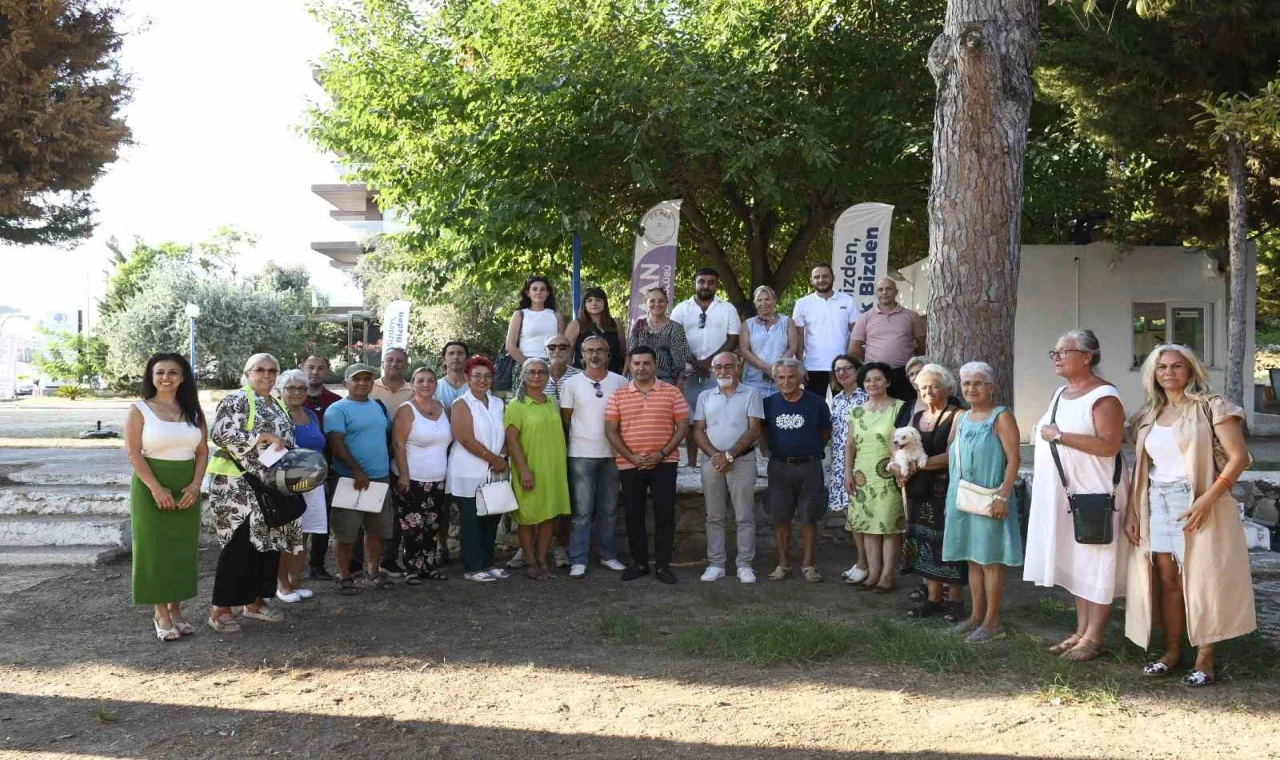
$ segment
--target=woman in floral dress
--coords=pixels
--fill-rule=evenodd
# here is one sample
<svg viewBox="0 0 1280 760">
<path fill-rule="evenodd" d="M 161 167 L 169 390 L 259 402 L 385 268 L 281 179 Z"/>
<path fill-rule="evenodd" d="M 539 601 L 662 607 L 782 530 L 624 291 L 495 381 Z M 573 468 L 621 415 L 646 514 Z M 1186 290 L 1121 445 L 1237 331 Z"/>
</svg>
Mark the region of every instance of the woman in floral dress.
<svg viewBox="0 0 1280 760">
<path fill-rule="evenodd" d="M 898 567 L 905 521 L 901 492 L 893 475 L 888 469 L 891 451 L 891 442 L 896 420 L 905 402 L 888 397 L 890 368 L 883 363 L 871 362 L 862 366 L 857 375 L 860 387 L 867 393 L 866 403 L 851 410 L 845 453 L 845 487 L 850 496 L 846 529 L 863 535 L 869 574 L 865 582 L 854 584 L 861 590 L 872 590 L 886 595 L 895 589 L 894 577 Z"/>
<path fill-rule="evenodd" d="M 289 412 L 271 395 L 279 373 L 279 363 L 272 355 L 263 353 L 251 356 L 244 367 L 245 388 L 224 398 L 217 407 L 209 436 L 218 449 L 210 461 L 210 504 L 221 550 L 216 569 L 209 625 L 221 634 L 238 634 L 242 629 L 232 616 L 232 606 L 244 606 L 243 617 L 270 623 L 281 623 L 284 616 L 278 609 L 268 606 L 266 600 L 275 596 L 280 553 L 299 553 L 306 543 L 297 520 L 275 528 L 267 526 L 255 493 L 242 476 L 247 471 L 261 478 L 266 474 L 258 456 L 272 443 L 291 448 L 295 441 Z"/>
</svg>

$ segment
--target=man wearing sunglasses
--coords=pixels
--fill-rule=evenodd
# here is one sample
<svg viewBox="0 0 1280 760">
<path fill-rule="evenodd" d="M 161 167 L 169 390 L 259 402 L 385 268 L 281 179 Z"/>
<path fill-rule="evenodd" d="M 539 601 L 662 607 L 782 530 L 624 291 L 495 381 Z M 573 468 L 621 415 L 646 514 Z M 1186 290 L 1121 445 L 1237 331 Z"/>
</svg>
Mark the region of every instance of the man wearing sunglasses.
<svg viewBox="0 0 1280 760">
<path fill-rule="evenodd" d="M 570 579 L 583 579 L 586 574 L 593 516 L 597 522 L 596 551 L 602 567 L 621 572 L 626 566 L 615 558 L 615 519 L 618 479 L 613 449 L 605 437 L 605 411 L 608 398 L 614 391 L 627 385 L 625 378 L 608 370 L 611 357 L 608 342 L 597 334 L 582 341 L 581 349 L 586 369 L 566 379 L 560 389 L 559 401 L 563 420 L 568 432 L 568 472 L 572 513 L 569 545 Z"/>
<path fill-rule="evenodd" d="M 678 304 L 671 314 L 671 319 L 683 326 L 691 356 L 685 371 L 684 395 L 689 409 L 695 409 L 699 397 L 703 392 L 718 387 L 711 371 L 712 358 L 720 353 L 737 351 L 741 326 L 740 319 L 734 306 L 716 296 L 719 284 L 719 273 L 713 268 L 702 268 L 695 275 L 695 294 L 689 299 Z M 696 468 L 698 447 L 691 436 L 687 445 L 689 465 Z"/>
</svg>

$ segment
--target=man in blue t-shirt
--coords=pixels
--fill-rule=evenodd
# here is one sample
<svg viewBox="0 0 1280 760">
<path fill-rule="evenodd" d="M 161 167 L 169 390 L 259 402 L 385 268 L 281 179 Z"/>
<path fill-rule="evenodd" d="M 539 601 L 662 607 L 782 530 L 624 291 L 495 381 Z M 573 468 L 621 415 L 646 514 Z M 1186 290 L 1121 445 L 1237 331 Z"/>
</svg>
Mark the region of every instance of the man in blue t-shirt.
<svg viewBox="0 0 1280 760">
<path fill-rule="evenodd" d="M 369 398 L 374 379 L 372 367 L 362 364 L 351 364 L 344 373 L 348 396 L 330 406 L 325 412 L 324 426 L 329 449 L 332 456 L 331 478 L 345 477 L 353 479 L 357 491 L 367 490 L 371 481 L 389 483 L 390 459 L 387 438 L 390 422 L 387 410 L 377 401 Z M 339 593 L 354 594 L 360 592 L 352 576 L 351 563 L 353 548 L 362 526 L 365 534 L 364 549 L 366 572 L 376 588 L 389 588 L 392 583 L 377 563 L 382 553 L 383 541 L 392 537 L 394 528 L 393 508 L 389 498 L 384 498 L 380 511 L 372 512 L 340 508 L 331 509 L 330 531 L 334 538 L 334 553 L 341 576 Z"/>
<path fill-rule="evenodd" d="M 823 579 L 814 566 L 817 535 L 817 523 L 825 513 L 827 505 L 823 453 L 831 432 L 830 412 L 823 399 L 802 389 L 805 373 L 803 364 L 795 359 L 778 359 L 771 369 L 779 393 L 764 399 L 765 433 L 771 453 L 768 468 L 768 484 L 765 496 L 766 510 L 774 521 L 780 563 L 767 579 L 774 581 L 787 580 L 792 574 L 789 551 L 792 519 L 799 517 L 803 550 L 802 575 L 807 582 L 819 582 Z"/>
</svg>

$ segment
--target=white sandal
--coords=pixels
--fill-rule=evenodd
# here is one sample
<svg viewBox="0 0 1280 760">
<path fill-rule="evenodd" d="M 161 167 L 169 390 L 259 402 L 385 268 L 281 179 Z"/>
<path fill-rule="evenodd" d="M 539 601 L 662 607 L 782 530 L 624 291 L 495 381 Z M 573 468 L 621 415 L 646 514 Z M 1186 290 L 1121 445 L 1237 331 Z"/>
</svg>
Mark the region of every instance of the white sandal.
<svg viewBox="0 0 1280 760">
<path fill-rule="evenodd" d="M 155 630 L 155 634 L 157 639 L 163 642 L 168 642 L 175 641 L 181 638 L 180 630 L 176 626 L 168 628 L 162 628 L 157 619 L 153 617 L 153 623 Z"/>
</svg>

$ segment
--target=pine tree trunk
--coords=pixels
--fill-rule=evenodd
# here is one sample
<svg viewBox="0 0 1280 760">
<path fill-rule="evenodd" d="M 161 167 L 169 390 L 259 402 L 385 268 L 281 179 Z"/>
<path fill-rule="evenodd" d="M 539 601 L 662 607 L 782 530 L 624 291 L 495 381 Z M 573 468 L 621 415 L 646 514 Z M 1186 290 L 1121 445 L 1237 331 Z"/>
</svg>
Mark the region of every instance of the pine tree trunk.
<svg viewBox="0 0 1280 760">
<path fill-rule="evenodd" d="M 1228 191 L 1229 235 L 1228 239 L 1230 282 L 1225 395 L 1233 403 L 1244 407 L 1244 386 L 1246 331 L 1250 326 L 1246 318 L 1246 278 L 1251 274 L 1247 265 L 1247 178 L 1245 147 L 1237 140 L 1228 138 L 1226 142 Z"/>
<path fill-rule="evenodd" d="M 1038 0 L 949 0 L 944 28 L 929 52 L 928 65 L 937 85 L 933 150 L 933 172 L 929 203 L 930 226 L 928 330 L 928 353 L 933 360 L 955 369 L 970 360 L 986 361 L 995 369 L 997 398 L 1004 404 L 1012 400 L 1014 319 L 1019 266 L 1024 157 L 1032 93 L 1031 68 L 1038 42 Z"/>
</svg>

